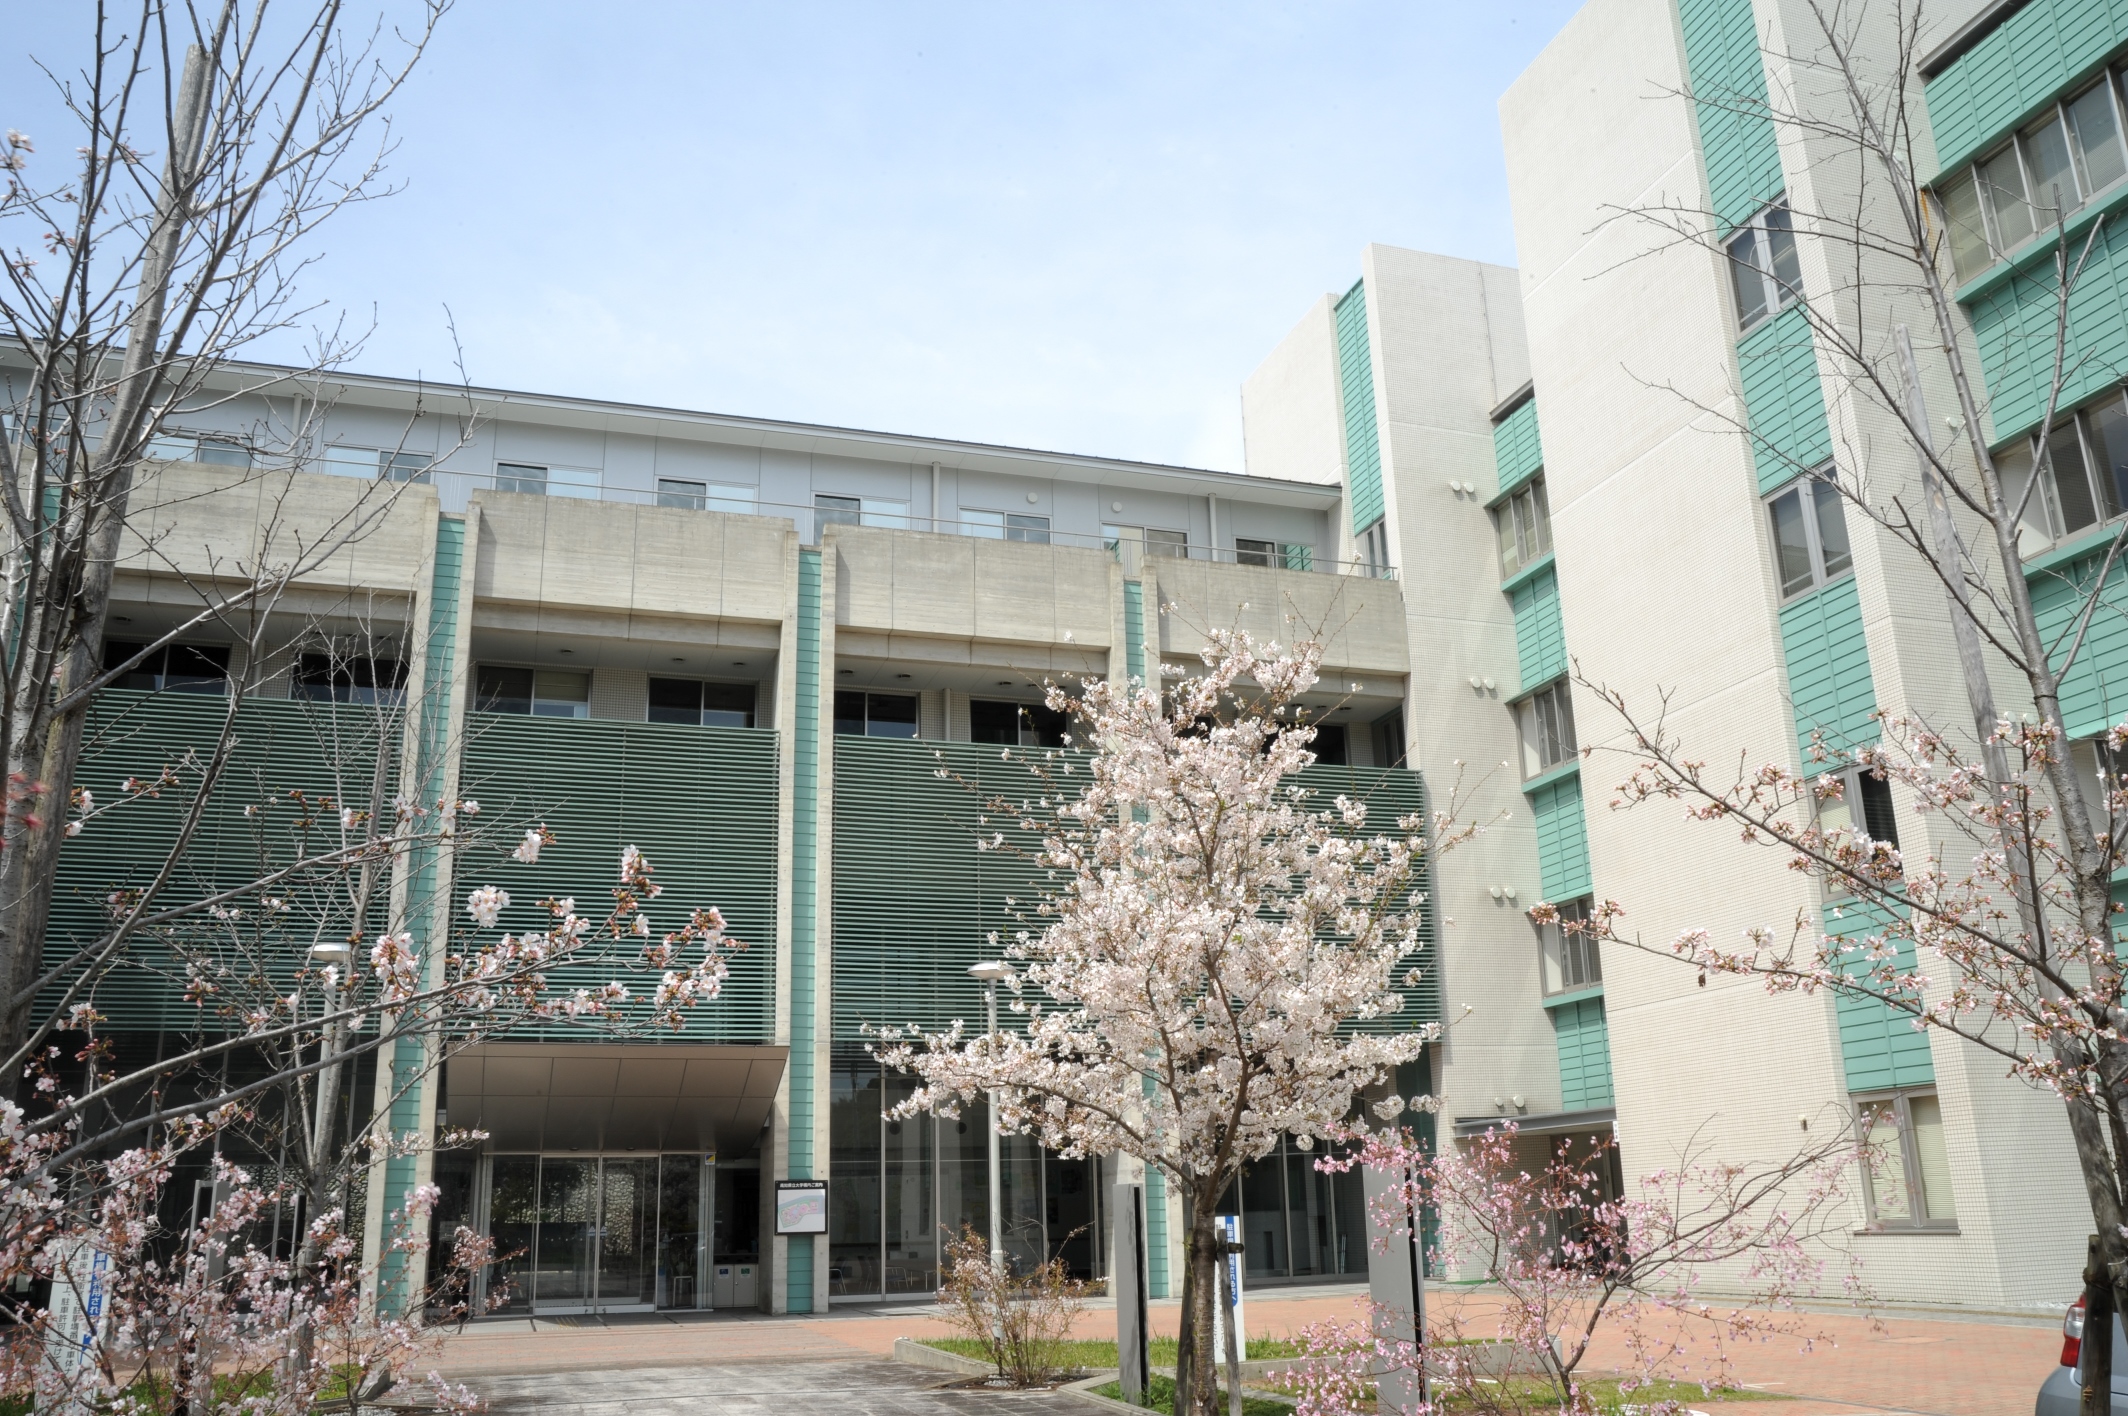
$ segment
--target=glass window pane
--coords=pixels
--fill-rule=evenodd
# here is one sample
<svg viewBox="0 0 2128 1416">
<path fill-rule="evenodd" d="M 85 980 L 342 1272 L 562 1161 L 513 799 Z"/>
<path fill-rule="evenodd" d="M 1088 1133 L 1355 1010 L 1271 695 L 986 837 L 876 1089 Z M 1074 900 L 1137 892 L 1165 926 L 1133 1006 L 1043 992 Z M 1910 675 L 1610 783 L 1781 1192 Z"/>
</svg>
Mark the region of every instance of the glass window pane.
<svg viewBox="0 0 2128 1416">
<path fill-rule="evenodd" d="M 2035 229 L 2032 209 L 2027 203 L 2023 174 L 2014 143 L 1978 166 L 1987 207 L 1993 216 L 1999 246 L 2006 253 L 2030 237 Z"/>
<path fill-rule="evenodd" d="M 861 498 L 816 494 L 814 500 L 817 524 L 822 528 L 832 525 L 858 525 L 862 515 L 862 503 Z"/>
<path fill-rule="evenodd" d="M 1552 545 L 1549 529 L 1549 515 L 1547 494 L 1544 481 L 1540 477 L 1531 483 L 1530 488 L 1537 537 L 1536 552 L 1542 554 L 1550 550 Z"/>
<path fill-rule="evenodd" d="M 1764 219 L 1768 265 L 1775 284 L 1773 299 L 1777 305 L 1784 306 L 1796 298 L 1800 288 L 1800 272 L 1790 210 L 1784 206 L 1769 209 Z"/>
<path fill-rule="evenodd" d="M 2053 503 L 2046 477 L 2037 476 L 2029 442 L 2021 441 L 1996 453 L 1995 460 L 2005 497 L 2010 499 L 2010 511 L 2019 518 L 2020 554 L 2029 556 L 2047 545 L 2054 536 Z"/>
<path fill-rule="evenodd" d="M 602 475 L 598 470 L 567 468 L 549 468 L 547 472 L 547 492 L 549 496 L 594 499 L 599 498 Z"/>
<path fill-rule="evenodd" d="M 756 690 L 753 684 L 706 683 L 701 685 L 702 703 L 701 721 L 704 726 L 749 728 L 753 726 L 756 706 Z"/>
<path fill-rule="evenodd" d="M 481 711 L 524 714 L 530 714 L 532 703 L 532 673 L 529 669 L 482 665 L 477 674 L 477 706 Z"/>
<path fill-rule="evenodd" d="M 1867 1149 L 1864 1167 L 1872 1216 L 1877 1220 L 1903 1222 L 1912 1219 L 1906 1176 L 1903 1139 L 1898 1122 L 1896 1101 L 1888 1100 L 1864 1104 L 1863 1119 Z"/>
<path fill-rule="evenodd" d="M 704 493 L 703 509 L 734 514 L 752 515 L 756 513 L 758 504 L 758 489 L 750 486 L 723 484 L 708 484 Z"/>
<path fill-rule="evenodd" d="M 1267 567 L 1275 565 L 1278 549 L 1276 543 L 1257 539 L 1235 537 L 1235 560 L 1237 564 Z"/>
<path fill-rule="evenodd" d="M 838 690 L 834 698 L 834 733 L 845 735 L 864 735 L 866 728 L 866 696 L 862 691 Z"/>
<path fill-rule="evenodd" d="M 1773 529 L 1777 572 L 1784 597 L 1792 596 L 1810 588 L 1814 580 L 1799 491 L 1792 490 L 1774 499 L 1769 505 Z"/>
<path fill-rule="evenodd" d="M 702 482 L 660 477 L 657 481 L 657 505 L 661 507 L 697 510 L 703 509 L 706 497 L 706 485 Z"/>
<path fill-rule="evenodd" d="M 910 695 L 871 693 L 866 696 L 866 736 L 912 738 L 917 737 L 917 697 Z"/>
<path fill-rule="evenodd" d="M 1992 258 L 1989 248 L 1977 190 L 1971 177 L 1966 174 L 1938 189 L 1939 203 L 1947 230 L 1948 240 L 1957 279 L 1962 282 L 1974 278 L 1991 263 Z"/>
<path fill-rule="evenodd" d="M 1018 542 L 1036 544 L 1047 544 L 1049 540 L 1049 518 L 1042 514 L 1006 514 L 1005 539 Z"/>
<path fill-rule="evenodd" d="M 1522 560 L 1515 532 L 1513 506 L 1511 502 L 1495 508 L 1492 513 L 1495 523 L 1503 578 L 1511 575 L 1521 568 Z"/>
<path fill-rule="evenodd" d="M 701 684 L 695 681 L 658 678 L 649 679 L 647 720 L 656 723 L 699 725 L 701 721 Z"/>
<path fill-rule="evenodd" d="M 1544 769 L 1539 744 L 1539 730 L 1534 700 L 1526 700 L 1516 707 L 1517 726 L 1523 757 L 1523 777 L 1532 777 Z"/>
<path fill-rule="evenodd" d="M 1179 558 L 1187 558 L 1189 553 L 1187 533 L 1182 531 L 1164 530 L 1148 528 L 1144 533 L 1146 554 Z"/>
<path fill-rule="evenodd" d="M 249 467 L 252 461 L 252 455 L 249 448 L 230 440 L 205 437 L 199 441 L 197 460 L 204 464 L 228 466 Z"/>
<path fill-rule="evenodd" d="M 970 740 L 979 743 L 1003 745 L 1016 745 L 1018 741 L 1019 705 L 1015 703 L 984 700 L 970 700 Z"/>
<path fill-rule="evenodd" d="M 2083 189 L 2087 195 L 2102 191 L 2128 173 L 2128 155 L 2124 155 L 2119 129 L 2117 111 L 2109 82 L 2102 80 L 2065 105 L 2073 132 L 2073 148 Z"/>
<path fill-rule="evenodd" d="M 323 470 L 329 474 L 361 478 L 375 478 L 380 467 L 380 454 L 375 449 L 335 446 L 326 450 Z"/>
<path fill-rule="evenodd" d="M 1766 314 L 1766 282 L 1759 263 L 1757 231 L 1747 227 L 1731 240 L 1728 247 L 1731 263 L 1730 267 L 1740 326 L 1750 325 Z"/>
<path fill-rule="evenodd" d="M 2059 216 L 2076 209 L 2081 203 L 2070 159 L 2067 138 L 2058 116 L 2051 115 L 2025 131 L 2024 140 L 2028 171 L 2033 187 L 2031 200 L 2042 226 L 2051 228 Z"/>
<path fill-rule="evenodd" d="M 861 499 L 862 525 L 878 527 L 905 528 L 909 525 L 909 503 L 904 500 L 893 500 L 867 497 Z"/>
<path fill-rule="evenodd" d="M 960 521 L 963 534 L 984 539 L 1004 539 L 1004 514 L 996 511 L 974 510 L 963 508 L 960 513 Z"/>
<path fill-rule="evenodd" d="M 431 483 L 431 460 L 427 455 L 418 453 L 398 453 L 390 456 L 383 466 L 383 475 L 387 480 L 427 485 Z"/>
<path fill-rule="evenodd" d="M 2072 533 L 2097 523 L 2101 515 L 2092 493 L 2080 439 L 2074 419 L 2054 429 L 2048 441 L 2048 453 L 2053 472 L 2054 488 L 2064 533 Z"/>
<path fill-rule="evenodd" d="M 1838 489 L 1829 483 L 1815 482 L 1812 487 L 1823 573 L 1827 579 L 1846 573 L 1851 567 L 1851 551 L 1845 526 L 1843 499 Z"/>
<path fill-rule="evenodd" d="M 1925 1219 L 1940 1221 L 1955 1219 L 1955 1212 L 1939 1097 L 1930 1095 L 1908 1097 L 1908 1107 Z"/>
<path fill-rule="evenodd" d="M 548 468 L 519 464 L 497 463 L 495 482 L 497 491 L 537 495 L 544 495 L 546 491 Z"/>
<path fill-rule="evenodd" d="M 2085 414 L 2091 454 L 2095 464 L 2095 481 L 2104 500 L 2104 512 L 2109 519 L 2128 508 L 2128 413 L 2118 393 Z"/>
<path fill-rule="evenodd" d="M 535 671 L 533 677 L 533 714 L 539 716 L 581 718 L 588 717 L 590 677 L 587 672 L 541 669 Z"/>
</svg>

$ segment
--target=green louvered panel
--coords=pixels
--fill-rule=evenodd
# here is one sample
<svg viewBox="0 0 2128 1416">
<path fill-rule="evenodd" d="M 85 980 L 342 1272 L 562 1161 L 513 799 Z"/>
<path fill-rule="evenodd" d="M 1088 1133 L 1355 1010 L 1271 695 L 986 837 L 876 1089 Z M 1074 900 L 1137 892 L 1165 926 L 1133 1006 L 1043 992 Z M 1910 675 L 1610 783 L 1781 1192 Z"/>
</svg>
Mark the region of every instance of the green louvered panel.
<svg viewBox="0 0 2128 1416">
<path fill-rule="evenodd" d="M 1606 1018 L 1603 998 L 1591 998 L 1549 1009 L 1555 1033 L 1563 1109 L 1569 1111 L 1610 1106 L 1614 1101 Z"/>
<path fill-rule="evenodd" d="M 460 869 L 460 894 L 480 884 L 498 885 L 513 897 L 499 928 L 522 932 L 546 927 L 541 898 L 574 897 L 579 915 L 597 920 L 610 909 L 622 848 L 634 844 L 649 857 L 663 892 L 645 911 L 658 932 L 678 927 L 694 908 L 718 906 L 745 949 L 731 955 L 731 974 L 720 998 L 695 1010 L 683 1030 L 658 1034 L 676 1041 L 760 1043 L 773 1039 L 776 960 L 777 830 L 777 736 L 772 730 L 469 714 L 461 794 L 480 801 L 485 819 L 543 821 L 558 838 L 531 867 L 506 860 L 468 860 Z M 558 968 L 552 976 L 556 989 L 586 987 L 619 977 L 642 999 L 655 983 L 655 975 L 625 971 L 610 959 Z M 515 1031 L 512 1037 L 578 1039 L 597 1034 L 581 1026 L 555 1024 Z"/>
<path fill-rule="evenodd" d="M 833 934 L 833 1034 L 837 1042 L 862 1040 L 861 1027 L 915 1023 L 938 1029 L 957 1019 L 974 1020 L 980 1011 L 981 992 L 966 974 L 968 966 L 998 953 L 986 940 L 992 930 L 1006 936 L 1023 926 L 1006 902 L 1009 895 L 1031 908 L 1037 892 L 1034 868 L 1007 852 L 976 850 L 980 798 L 970 787 L 936 776 L 942 765 L 986 791 L 1018 799 L 1039 792 L 1027 764 L 1002 761 L 999 747 L 965 743 L 838 736 L 834 739 Z M 1025 844 L 1034 839 L 1006 829 L 1007 838 Z M 1007 828 L 993 818 L 990 832 Z"/>
<path fill-rule="evenodd" d="M 915 1023 L 932 1029 L 975 1018 L 981 995 L 965 974 L 969 965 L 996 954 L 986 935 L 1040 927 L 1016 918 L 1008 897 L 1029 913 L 1043 883 L 1033 868 L 1010 853 L 975 849 L 978 833 L 1003 831 L 1010 842 L 1033 840 L 995 817 L 980 827 L 977 795 L 957 781 L 936 776 L 941 766 L 983 789 L 1015 799 L 1040 791 L 1025 762 L 1004 762 L 997 747 L 964 743 L 840 737 L 836 739 L 834 871 L 834 1035 L 838 1042 L 861 1040 L 863 1027 Z M 1423 789 L 1417 774 L 1401 770 L 1318 766 L 1297 777 L 1324 805 L 1339 792 L 1368 802 L 1368 831 L 1395 834 L 1397 819 L 1423 812 Z M 1370 1031 L 1396 1031 L 1440 1017 L 1439 981 L 1432 963 L 1433 928 L 1429 917 L 1415 965 L 1423 976 L 1399 1014 L 1358 1026 Z"/>
<path fill-rule="evenodd" d="M 1926 108 L 1939 162 L 1946 168 L 1966 162 L 2015 126 L 2026 114 L 2093 70 L 2128 41 L 2128 5 L 2115 0 L 2032 0 L 2007 18 L 1925 85 Z"/>
<path fill-rule="evenodd" d="M 1365 530 L 1384 515 L 1378 428 L 1364 281 L 1357 282 L 1335 306 L 1335 316 L 1347 463 L 1347 495 L 1350 505 L 1350 525 L 1354 533 Z"/>
<path fill-rule="evenodd" d="M 1515 623 L 1517 652 L 1523 692 L 1533 689 L 1567 672 L 1568 663 L 1555 570 L 1549 568 L 1514 589 L 1511 599 Z"/>
<path fill-rule="evenodd" d="M 799 556 L 792 829 L 792 951 L 790 1013 L 789 1123 L 786 1148 L 787 1172 L 793 1178 L 815 1178 L 816 1123 L 818 966 L 823 945 L 819 923 L 819 827 L 822 684 L 822 564 L 820 551 L 801 549 Z M 812 1235 L 794 1235 L 787 1238 L 785 1271 L 786 1307 L 790 1312 L 809 1312 L 826 1305 L 816 1280 L 816 1244 Z"/>
<path fill-rule="evenodd" d="M 2055 365 L 2057 300 L 2051 255 L 1966 305 L 1981 361 L 1996 439 L 2003 440 L 2032 431 L 2044 415 Z M 2128 224 L 2117 214 L 2105 223 L 2070 293 L 2067 346 L 2063 352 L 2064 383 L 2058 407 L 2068 408 L 2119 382 L 2128 371 Z"/>
<path fill-rule="evenodd" d="M 1851 576 L 1782 607 L 1780 619 L 1794 718 L 1805 763 L 1810 759 L 1812 731 L 1821 729 L 1829 746 L 1844 751 L 1877 739 L 1880 725 L 1871 717 L 1876 707 L 1865 634 L 1855 579 Z"/>
<path fill-rule="evenodd" d="M 2128 565 L 2117 564 L 2109 577 L 2101 607 L 2091 616 L 2076 660 L 2061 685 L 2061 707 L 2071 738 L 2093 735 L 2128 717 L 2128 614 Z M 2104 558 L 2103 550 L 2090 558 L 2029 575 L 2036 617 L 2043 637 L 2065 652 Z"/>
<path fill-rule="evenodd" d="M 1810 326 L 1800 303 L 1759 325 L 1737 342 L 1741 387 L 1753 437 L 1753 450 L 1761 493 L 1768 493 L 1804 470 L 1828 460 L 1833 449 Z"/>
<path fill-rule="evenodd" d="M 1498 493 L 1503 495 L 1520 486 L 1540 469 L 1543 459 L 1537 418 L 1536 401 L 1533 397 L 1525 400 L 1495 426 L 1493 431 Z"/>
<path fill-rule="evenodd" d="M 1125 670 L 1128 677 L 1143 680 L 1146 672 L 1145 659 L 1144 607 L 1143 584 L 1137 580 L 1126 580 L 1124 584 L 1125 630 Z"/>
<path fill-rule="evenodd" d="M 1548 782 L 1527 793 L 1537 835 L 1541 887 L 1547 901 L 1562 902 L 1593 892 L 1581 785 L 1578 772 Z"/>
<path fill-rule="evenodd" d="M 1318 765 L 1304 770 L 1294 779 L 1315 793 L 1315 805 L 1321 809 L 1341 794 L 1367 803 L 1366 834 L 1399 835 L 1398 821 L 1426 813 L 1424 778 L 1418 773 L 1404 769 Z M 1393 1032 L 1440 1019 L 1442 1012 L 1437 923 L 1432 908 L 1422 908 L 1419 950 L 1405 965 L 1420 970 L 1420 983 L 1403 991 L 1405 1002 L 1401 1011 L 1390 1017 L 1350 1026 L 1357 1032 Z M 1417 885 L 1418 894 L 1430 896 L 1430 868 L 1422 870 Z"/>
<path fill-rule="evenodd" d="M 1774 126 L 1766 110 L 1767 90 L 1752 0 L 1679 0 L 1679 14 L 1713 210 L 1724 233 L 1781 192 L 1784 184 Z"/>
<path fill-rule="evenodd" d="M 366 804 L 377 757 L 378 717 L 373 709 L 286 700 L 249 700 L 239 712 L 237 749 L 201 828 L 160 898 L 175 905 L 238 887 L 320 848 L 305 845 L 291 827 L 293 811 L 281 805 L 248 819 L 242 808 L 271 798 L 285 802 L 291 789 Z M 155 799 L 139 799 L 100 819 L 63 849 L 46 943 L 50 965 L 99 939 L 110 919 L 105 897 L 115 889 L 144 887 L 167 858 L 191 797 L 183 786 Z M 91 712 L 78 780 L 106 805 L 116 800 L 124 777 L 152 778 L 191 751 L 204 759 L 218 740 L 228 703 L 221 696 L 115 691 L 103 693 Z M 130 962 L 101 980 L 93 999 L 116 1029 L 213 1027 L 217 1020 L 182 1001 L 183 980 L 164 947 L 144 939 L 129 953 Z M 208 956 L 249 975 L 264 966 L 260 985 L 285 996 L 313 938 L 300 924 L 265 939 L 251 936 L 257 910 L 247 905 L 238 941 L 210 920 L 188 926 L 182 944 L 188 954 Z M 388 917 L 388 893 L 380 891 L 370 927 L 381 930 Z M 397 787 L 396 751 L 384 766 L 387 798 Z M 316 897 L 321 886 L 287 891 L 297 901 Z"/>
<path fill-rule="evenodd" d="M 1932 1084 L 1935 1079 L 1928 1035 L 1913 1026 L 1911 1017 L 1873 998 L 1835 992 L 1835 1009 L 1845 1076 L 1849 1092 L 1864 1092 L 1896 1087 Z M 1824 909 L 1827 933 L 1843 938 L 1863 935 L 1881 927 L 1886 916 L 1880 906 L 1850 903 L 1840 906 L 1829 905 Z M 1910 941 L 1901 946 L 1898 968 L 1912 970 L 1915 957 Z M 1856 960 L 1847 966 L 1851 972 L 1862 972 L 1867 966 Z"/>
</svg>

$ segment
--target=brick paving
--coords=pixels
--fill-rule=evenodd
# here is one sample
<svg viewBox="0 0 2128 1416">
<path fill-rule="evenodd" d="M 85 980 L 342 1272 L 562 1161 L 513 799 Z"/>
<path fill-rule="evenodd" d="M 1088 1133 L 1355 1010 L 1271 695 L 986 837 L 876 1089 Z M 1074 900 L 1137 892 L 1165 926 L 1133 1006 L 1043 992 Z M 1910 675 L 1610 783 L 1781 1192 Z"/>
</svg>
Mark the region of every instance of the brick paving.
<svg viewBox="0 0 2128 1416">
<path fill-rule="evenodd" d="M 835 1364 L 837 1372 L 875 1370 L 898 1336 L 944 1336 L 954 1331 L 928 1304 L 884 1309 L 837 1309 L 829 1315 L 782 1317 L 734 1314 L 486 1321 L 444 1340 L 437 1369 L 493 1394 L 499 1407 L 577 1412 L 581 1383 L 519 1383 L 515 1378 L 564 1373 L 642 1375 L 651 1370 L 694 1371 L 674 1378 L 692 1410 L 725 1409 L 697 1398 L 718 1380 L 728 1389 L 746 1364 Z M 1799 1399 L 1780 1403 L 1706 1403 L 1710 1416 L 1834 1416 L 1901 1411 L 1922 1416 L 2024 1416 L 2059 1353 L 2059 1329 L 2049 1318 L 1898 1316 L 1879 1321 L 1837 1313 L 1810 1315 L 1809 1326 L 1825 1340 L 1802 1352 L 1793 1338 L 1752 1346 L 1731 1354 L 1741 1383 Z M 1284 1335 L 1311 1321 L 1353 1317 L 1357 1288 L 1276 1291 L 1248 1297 L 1245 1327 L 1252 1334 Z M 819 1413 L 903 1409 L 891 1403 L 853 1403 L 830 1392 L 852 1390 L 851 1378 L 822 1369 Z M 1083 1337 L 1112 1335 L 1113 1310 L 1099 1306 L 1083 1314 L 1076 1332 Z M 1624 1358 L 1622 1340 L 1600 1335 L 1590 1367 L 1601 1370 Z M 1179 1308 L 1171 1301 L 1152 1305 L 1154 1332 L 1173 1335 Z M 1484 1295 L 1463 1295 L 1469 1332 L 1483 1332 Z M 646 1416 L 660 1402 L 630 1403 L 631 1416 Z M 947 1394 L 965 1410 L 962 1394 Z"/>
</svg>

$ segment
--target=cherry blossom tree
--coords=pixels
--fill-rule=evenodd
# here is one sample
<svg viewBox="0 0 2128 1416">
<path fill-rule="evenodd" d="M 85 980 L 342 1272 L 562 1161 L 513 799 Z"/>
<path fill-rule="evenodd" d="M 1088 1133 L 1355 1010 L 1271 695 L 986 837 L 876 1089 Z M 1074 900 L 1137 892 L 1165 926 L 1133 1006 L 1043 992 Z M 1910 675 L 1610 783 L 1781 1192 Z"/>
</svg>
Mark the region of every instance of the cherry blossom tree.
<svg viewBox="0 0 2128 1416">
<path fill-rule="evenodd" d="M 1301 697 L 1317 684 L 1321 647 L 1309 640 L 1285 649 L 1222 630 L 1208 636 L 1201 673 L 1174 676 L 1165 689 L 1133 680 L 1091 681 L 1075 696 L 1052 684 L 1048 704 L 1076 718 L 1073 738 L 1091 753 L 1052 752 L 1032 761 L 1033 798 L 989 797 L 984 822 L 1040 835 L 1029 855 L 1055 885 L 1024 907 L 1027 926 L 1000 944 L 1023 967 L 1011 984 L 1023 1028 L 991 1034 L 888 1032 L 878 1052 L 886 1064 L 914 1070 L 925 1083 L 900 1110 L 946 1109 L 994 1087 L 1002 1125 L 1067 1156 L 1122 1152 L 1160 1170 L 1181 1195 L 1188 1229 L 1176 1411 L 1214 1411 L 1212 1329 L 1217 1204 L 1226 1189 L 1289 1134 L 1303 1150 L 1340 1133 L 1363 1091 L 1381 1084 L 1439 1034 L 1435 1024 L 1396 1026 L 1405 988 L 1417 983 L 1424 861 L 1451 840 L 1452 810 L 1397 821 L 1398 834 L 1368 834 L 1368 803 L 1345 795 L 1324 803 L 1292 778 L 1315 760 Z M 999 829 L 984 846 L 1013 850 Z"/>
<path fill-rule="evenodd" d="M 1384 1378 L 1424 1394 L 1415 1410 L 1589 1416 L 1602 1408 L 1589 1382 L 1615 1380 L 1619 1395 L 1656 1416 L 1681 1412 L 1677 1386 L 1690 1383 L 1706 1394 L 1735 1384 L 1732 1350 L 1781 1338 L 1808 1347 L 1815 1335 L 1793 1305 L 1827 1286 L 1829 1258 L 1845 1257 L 1836 1277 L 1845 1297 L 1867 1298 L 1846 1240 L 1845 1184 L 1858 1150 L 1847 1129 L 1781 1162 L 1754 1166 L 1722 1162 L 1695 1146 L 1675 1166 L 1641 1177 L 1633 1193 L 1617 1195 L 1608 1180 L 1616 1142 L 1557 1143 L 1535 1159 L 1530 1147 L 1550 1144 L 1508 1126 L 1436 1151 L 1402 1129 L 1374 1130 L 1355 1153 L 1318 1162 L 1326 1170 L 1365 1166 L 1391 1178 L 1371 1200 L 1378 1248 L 1411 1243 L 1413 1214 L 1439 1215 L 1428 1256 L 1435 1270 L 1484 1279 L 1484 1289 L 1448 1296 L 1427 1308 L 1424 1346 L 1388 1334 L 1414 1332 L 1414 1318 L 1362 1299 L 1363 1321 L 1314 1323 L 1300 1333 L 1306 1359 L 1285 1376 L 1298 1389 L 1300 1416 L 1354 1416 Z M 1704 1295 L 1710 1276 L 1725 1290 L 1719 1303 Z M 1607 1356 L 1624 1353 L 1605 1370 L 1597 1352 L 1600 1338 Z"/>
</svg>

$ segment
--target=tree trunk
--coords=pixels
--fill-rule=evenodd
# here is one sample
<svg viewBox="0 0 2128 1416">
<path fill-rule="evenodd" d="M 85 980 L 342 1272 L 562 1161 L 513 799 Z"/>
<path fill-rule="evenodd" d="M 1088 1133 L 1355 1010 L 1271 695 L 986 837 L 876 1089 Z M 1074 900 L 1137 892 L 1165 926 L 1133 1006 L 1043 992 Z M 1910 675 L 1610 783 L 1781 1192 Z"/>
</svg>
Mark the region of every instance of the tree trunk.
<svg viewBox="0 0 2128 1416">
<path fill-rule="evenodd" d="M 1187 1243 L 1177 1361 L 1175 1416 L 1217 1416 L 1216 1355 L 1212 1339 L 1214 1303 L 1217 1290 L 1217 1236 L 1214 1229 L 1215 1202 L 1197 1202 L 1187 1205 Z"/>
<path fill-rule="evenodd" d="M 72 551 L 82 563 L 71 607 L 72 639 L 58 662 L 54 684 L 14 685 L 26 702 L 17 704 L 24 733 L 9 746 L 9 770 L 45 786 L 33 807 L 39 824 L 9 823 L 18 834 L 0 860 L 0 973 L 10 989 L 0 1016 L 0 1046 L 12 1052 L 27 1036 L 32 1000 L 26 993 L 43 968 L 42 944 L 72 782 L 80 754 L 85 706 L 54 716 L 38 711 L 46 694 L 63 697 L 100 673 L 104 627 L 127 508 L 134 461 L 144 443 L 153 398 L 164 382 L 164 317 L 181 238 L 191 207 L 212 92 L 211 56 L 198 45 L 188 47 L 172 111 L 173 148 L 166 155 L 154 226 L 145 244 L 128 337 L 103 442 L 84 482 L 77 545 L 66 545 L 67 527 L 58 546 L 35 554 L 57 557 Z M 217 54 L 234 13 L 234 3 L 225 3 L 214 43 Z"/>
<path fill-rule="evenodd" d="M 2101 1238 L 2093 1234 L 2088 1243 L 2084 1282 L 2085 1320 L 2080 1365 L 2082 1378 L 2080 1416 L 2111 1416 L 2112 1341 L 2116 1310 L 2112 1280 L 2104 1260 Z"/>
</svg>

